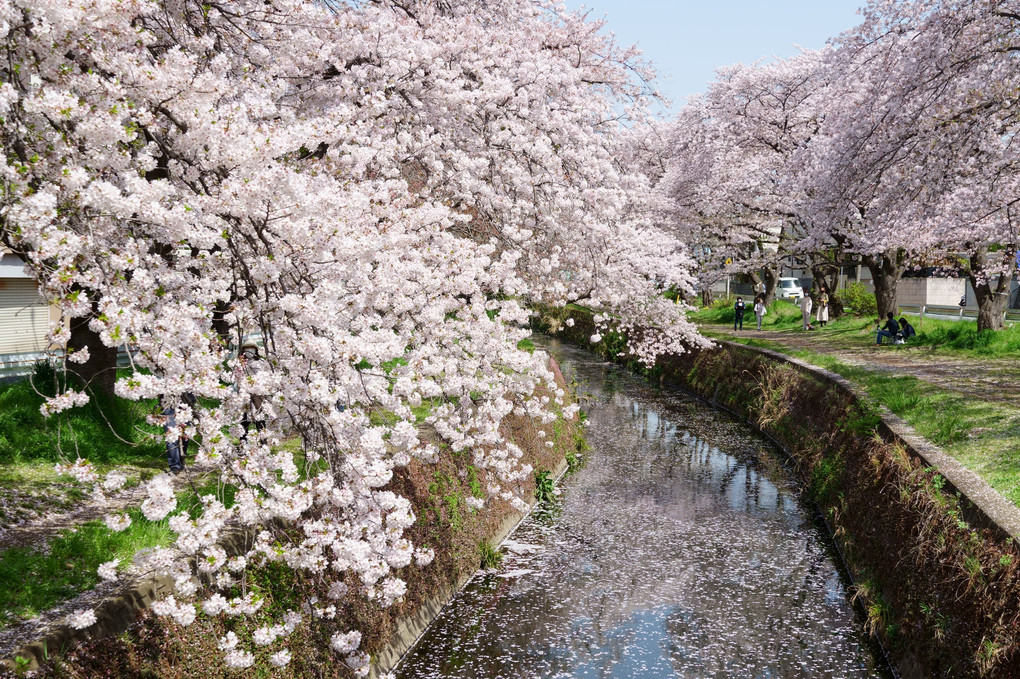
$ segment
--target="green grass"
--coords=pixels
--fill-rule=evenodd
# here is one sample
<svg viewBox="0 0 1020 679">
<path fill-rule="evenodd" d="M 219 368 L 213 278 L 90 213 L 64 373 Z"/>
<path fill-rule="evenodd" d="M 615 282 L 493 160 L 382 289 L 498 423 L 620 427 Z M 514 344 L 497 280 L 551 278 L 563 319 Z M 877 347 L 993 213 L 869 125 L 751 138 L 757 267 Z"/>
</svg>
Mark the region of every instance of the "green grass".
<svg viewBox="0 0 1020 679">
<path fill-rule="evenodd" d="M 101 563 L 120 558 L 127 564 L 138 550 L 149 547 L 169 545 L 174 539 L 166 521 L 150 522 L 144 519 L 139 510 L 131 510 L 132 525 L 120 533 L 111 532 L 102 521 L 93 521 L 65 531 L 48 543 L 46 551 L 29 548 L 11 548 L 0 554 L 0 628 L 20 619 L 33 617 L 58 603 L 95 586 L 99 580 L 96 570 Z"/>
<path fill-rule="evenodd" d="M 910 424 L 919 434 L 939 445 L 962 464 L 980 475 L 994 488 L 1016 504 L 1020 505 L 1020 403 L 1015 406 L 978 400 L 969 395 L 942 388 L 911 376 L 898 375 L 850 364 L 833 355 L 789 348 L 777 342 L 752 338 L 739 337 L 732 340 L 745 345 L 769 349 L 800 359 L 838 374 L 862 388 L 875 403 L 883 405 Z"/>
<path fill-rule="evenodd" d="M 43 547 L 19 547 L 0 551 L 0 628 L 20 619 L 32 617 L 57 604 L 95 586 L 99 580 L 96 570 L 101 563 L 120 558 L 123 567 L 129 564 L 138 550 L 171 544 L 175 538 L 166 519 L 156 522 L 147 521 L 136 507 L 127 511 L 133 523 L 124 531 L 118 533 L 109 530 L 102 521 L 92 521 L 62 532 Z M 170 516 L 187 511 L 194 519 L 200 514 L 201 506 L 197 498 L 209 494 L 216 495 L 228 507 L 233 506 L 236 487 L 223 485 L 215 478 L 197 479 L 197 486 L 178 494 L 178 508 Z"/>
<path fill-rule="evenodd" d="M 927 318 L 922 322 L 916 314 L 898 314 L 897 318 L 906 317 L 915 328 L 917 336 L 904 345 L 890 345 L 890 351 L 908 351 L 922 349 L 932 352 L 979 359 L 1020 359 L 1020 324 L 1012 324 L 999 331 L 978 331 L 976 320 L 955 321 Z M 847 314 L 829 322 L 824 329 L 815 329 L 813 339 L 833 348 L 853 348 L 874 343 L 875 316 L 860 317 Z M 769 308 L 769 312 L 763 319 L 763 331 L 800 330 L 802 322 L 799 307 L 788 300 L 776 300 Z M 703 326 L 721 325 L 733 328 L 734 312 L 731 298 L 689 314 L 691 320 Z M 756 320 L 749 304 L 744 319 L 744 331 L 756 328 Z"/>
<path fill-rule="evenodd" d="M 31 379 L 0 385 L 0 466 L 36 461 L 56 462 L 62 458 L 73 459 L 79 456 L 95 463 L 130 463 L 142 458 L 162 459 L 164 447 L 158 437 L 150 438 L 159 431 L 145 424 L 145 413 L 154 407 L 154 403 L 133 402 L 117 398 L 93 397 L 87 406 L 75 408 L 45 419 L 39 410 L 45 399 L 41 394 L 54 394 L 56 376 L 48 366 L 42 365 Z"/>
<path fill-rule="evenodd" d="M 922 325 L 916 317 L 908 316 L 908 320 L 918 329 L 918 336 L 911 341 L 912 345 L 930 347 L 958 354 L 977 357 L 1020 358 L 1020 324 L 1014 324 L 997 331 L 978 331 L 976 321 L 965 320 L 955 321 L 926 318 Z"/>
<path fill-rule="evenodd" d="M 503 555 L 498 546 L 495 546 L 486 540 L 479 542 L 479 555 L 480 567 L 483 569 L 494 569 L 499 568 L 502 563 Z"/>
</svg>

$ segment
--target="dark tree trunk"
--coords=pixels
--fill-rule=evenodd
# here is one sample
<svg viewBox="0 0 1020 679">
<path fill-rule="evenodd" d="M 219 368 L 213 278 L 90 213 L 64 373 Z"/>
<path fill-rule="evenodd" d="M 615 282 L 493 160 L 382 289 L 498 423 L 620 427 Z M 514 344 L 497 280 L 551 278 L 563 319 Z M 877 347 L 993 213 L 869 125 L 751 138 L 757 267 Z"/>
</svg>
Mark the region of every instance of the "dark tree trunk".
<svg viewBox="0 0 1020 679">
<path fill-rule="evenodd" d="M 775 299 L 775 292 L 778 286 L 778 282 L 780 277 L 780 271 L 778 266 L 770 267 L 764 269 L 765 286 L 765 298 L 764 302 L 766 306 L 770 305 Z"/>
<path fill-rule="evenodd" d="M 99 335 L 88 327 L 91 316 L 74 318 L 70 322 L 70 337 L 68 344 L 69 350 L 78 350 L 88 347 L 89 359 L 84 364 L 67 363 L 68 370 L 80 378 L 89 390 L 110 396 L 114 395 L 114 386 L 116 379 L 117 355 L 118 351 L 117 347 L 108 347 L 104 345 Z"/>
<path fill-rule="evenodd" d="M 989 260 L 987 247 L 981 246 L 971 254 L 967 274 L 974 291 L 978 307 L 977 330 L 998 330 L 1003 328 L 1003 321 L 1004 313 L 1008 305 L 1011 279 L 1011 274 L 985 275 Z M 1006 253 L 1012 256 L 1012 251 Z"/>
<path fill-rule="evenodd" d="M 229 342 L 230 336 L 230 327 L 225 317 L 230 310 L 229 304 L 221 301 L 216 304 L 213 311 L 211 323 L 212 328 L 220 338 L 221 342 L 225 345 Z"/>
<path fill-rule="evenodd" d="M 704 306 L 710 306 L 713 302 L 714 297 L 713 292 L 710 285 L 703 287 L 701 292 L 702 304 Z"/>
<path fill-rule="evenodd" d="M 861 261 L 871 272 L 875 290 L 878 315 L 880 319 L 885 319 L 889 313 L 897 314 L 898 310 L 897 301 L 897 291 L 898 283 L 906 269 L 906 259 L 904 250 L 892 248 L 878 255 L 870 255 L 862 256 Z"/>
</svg>

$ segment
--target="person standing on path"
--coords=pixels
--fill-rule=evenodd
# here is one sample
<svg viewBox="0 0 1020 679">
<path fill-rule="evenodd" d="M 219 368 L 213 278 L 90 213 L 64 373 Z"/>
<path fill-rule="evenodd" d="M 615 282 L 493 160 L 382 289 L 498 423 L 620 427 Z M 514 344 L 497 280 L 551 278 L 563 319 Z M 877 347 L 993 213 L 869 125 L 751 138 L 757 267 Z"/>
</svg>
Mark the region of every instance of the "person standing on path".
<svg viewBox="0 0 1020 679">
<path fill-rule="evenodd" d="M 734 306 L 735 315 L 734 318 L 734 329 L 736 332 L 739 324 L 739 329 L 742 330 L 742 324 L 745 311 L 745 304 L 741 297 L 738 297 Z"/>
<path fill-rule="evenodd" d="M 810 296 L 808 288 L 804 288 L 802 297 L 799 301 L 799 305 L 802 312 L 802 329 L 806 331 L 812 328 L 810 323 L 813 302 Z"/>
<path fill-rule="evenodd" d="M 767 311 L 762 297 L 756 297 L 753 309 L 755 315 L 757 319 L 757 330 L 762 331 L 762 320 Z"/>
<path fill-rule="evenodd" d="M 825 326 L 829 319 L 829 313 L 828 308 L 829 298 L 826 287 L 822 285 L 818 298 L 817 320 L 822 328 Z"/>
<path fill-rule="evenodd" d="M 238 391 L 238 384 L 242 381 L 249 381 L 259 372 L 265 368 L 260 355 L 258 346 L 251 342 L 246 342 L 241 348 L 235 368 L 235 381 L 234 390 Z M 242 441 L 246 440 L 249 432 L 250 427 L 253 422 L 258 433 L 265 429 L 265 420 L 261 413 L 264 397 L 257 394 L 249 394 L 249 405 L 243 412 L 241 425 L 244 433 L 240 437 Z"/>
<path fill-rule="evenodd" d="M 179 404 L 175 397 L 163 396 L 161 414 L 164 427 L 164 436 L 166 440 L 166 449 L 169 471 L 175 475 L 181 472 L 185 467 L 189 441 L 189 437 L 178 429 L 177 415 L 178 405 L 182 404 L 193 411 L 197 403 L 196 397 L 190 392 L 182 393 Z M 176 438 L 169 438 L 172 434 L 176 434 Z"/>
</svg>

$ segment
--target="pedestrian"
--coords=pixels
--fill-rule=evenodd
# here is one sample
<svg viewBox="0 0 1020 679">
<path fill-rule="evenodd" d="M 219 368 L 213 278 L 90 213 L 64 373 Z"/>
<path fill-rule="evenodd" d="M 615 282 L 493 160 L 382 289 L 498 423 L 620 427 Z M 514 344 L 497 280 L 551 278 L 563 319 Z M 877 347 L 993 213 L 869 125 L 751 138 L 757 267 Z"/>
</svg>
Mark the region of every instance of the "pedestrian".
<svg viewBox="0 0 1020 679">
<path fill-rule="evenodd" d="M 803 289 L 803 295 L 799 301 L 799 305 L 802 312 L 802 329 L 806 331 L 811 329 L 810 321 L 813 302 L 809 294 L 809 290 L 806 288 Z"/>
<path fill-rule="evenodd" d="M 179 474 L 184 468 L 183 436 L 177 426 L 175 398 L 168 396 L 162 396 L 161 418 L 163 423 L 166 452 L 169 471 L 175 475 Z"/>
<path fill-rule="evenodd" d="M 887 322 L 880 328 L 877 327 L 881 323 L 880 319 L 876 321 L 877 334 L 876 335 L 876 345 L 882 345 L 883 337 L 895 338 L 900 329 L 899 325 L 892 312 L 888 312 L 887 317 Z"/>
<path fill-rule="evenodd" d="M 829 312 L 828 308 L 829 298 L 826 287 L 822 285 L 818 298 L 817 320 L 822 328 L 825 326 L 829 319 Z"/>
<path fill-rule="evenodd" d="M 741 297 L 737 297 L 734 307 L 735 314 L 734 319 L 734 331 L 738 329 L 742 330 L 742 324 L 745 311 L 745 304 Z"/>
<path fill-rule="evenodd" d="M 755 315 L 757 319 L 757 330 L 762 331 L 762 322 L 763 316 L 767 314 L 767 310 L 762 297 L 756 297 L 753 309 Z"/>
<path fill-rule="evenodd" d="M 243 345 L 239 354 L 235 378 L 236 382 L 246 380 L 263 369 L 261 358 L 257 344 L 249 342 Z M 264 400 L 263 396 L 255 394 L 249 394 L 249 407 L 244 410 L 241 424 L 244 431 L 241 437 L 242 441 L 246 440 L 251 424 L 254 423 L 257 431 L 262 431 L 265 427 L 265 420 L 258 417 Z M 235 391 L 239 384 L 235 383 Z"/>
</svg>

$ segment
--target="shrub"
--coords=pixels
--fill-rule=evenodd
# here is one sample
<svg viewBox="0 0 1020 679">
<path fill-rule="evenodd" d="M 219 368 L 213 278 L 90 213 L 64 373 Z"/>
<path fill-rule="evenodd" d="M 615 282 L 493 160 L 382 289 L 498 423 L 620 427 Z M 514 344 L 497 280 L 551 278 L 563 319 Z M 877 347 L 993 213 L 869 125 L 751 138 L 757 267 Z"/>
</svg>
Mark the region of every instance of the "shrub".
<svg viewBox="0 0 1020 679">
<path fill-rule="evenodd" d="M 535 471 L 535 480 L 536 486 L 535 493 L 535 497 L 539 503 L 544 503 L 552 501 L 555 497 L 555 488 L 554 481 L 549 471 L 545 470 Z"/>
<path fill-rule="evenodd" d="M 858 316 L 876 315 L 877 311 L 877 301 L 874 293 L 870 292 L 865 285 L 859 282 L 853 282 L 848 285 L 838 293 L 838 299 L 846 311 L 849 311 Z"/>
<path fill-rule="evenodd" d="M 482 540 L 479 544 L 479 549 L 480 565 L 482 569 L 494 569 L 499 568 L 502 563 L 503 555 L 498 546 L 493 546 L 488 540 Z"/>
<path fill-rule="evenodd" d="M 735 304 L 736 296 L 732 295 L 728 296 L 723 295 L 714 299 L 710 307 L 713 309 L 729 309 Z"/>
</svg>

